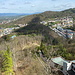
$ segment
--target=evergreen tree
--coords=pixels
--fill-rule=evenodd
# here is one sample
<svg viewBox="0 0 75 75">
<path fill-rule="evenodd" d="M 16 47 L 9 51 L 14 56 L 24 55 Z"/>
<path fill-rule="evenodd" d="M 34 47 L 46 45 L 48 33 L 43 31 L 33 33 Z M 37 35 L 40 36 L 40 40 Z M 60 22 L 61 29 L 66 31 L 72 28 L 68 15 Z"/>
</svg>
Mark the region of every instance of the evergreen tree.
<svg viewBox="0 0 75 75">
<path fill-rule="evenodd" d="M 4 73 L 4 75 L 13 75 L 13 63 L 12 58 L 12 54 L 8 47 L 7 48 L 6 52 L 5 50 L 3 56 L 3 57 L 2 70 Z"/>
</svg>

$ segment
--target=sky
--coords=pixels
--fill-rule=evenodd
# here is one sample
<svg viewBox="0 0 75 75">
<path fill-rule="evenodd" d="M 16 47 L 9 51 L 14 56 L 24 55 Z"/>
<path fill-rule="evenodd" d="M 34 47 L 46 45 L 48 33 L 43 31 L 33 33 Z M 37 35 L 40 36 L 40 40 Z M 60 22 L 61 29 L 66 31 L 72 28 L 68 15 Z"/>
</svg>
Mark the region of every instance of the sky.
<svg viewBox="0 0 75 75">
<path fill-rule="evenodd" d="M 60 11 L 65 10 L 71 8 L 75 8 L 75 0 L 0 0 L 0 13 L 34 13 L 38 12 L 51 11 Z"/>
</svg>

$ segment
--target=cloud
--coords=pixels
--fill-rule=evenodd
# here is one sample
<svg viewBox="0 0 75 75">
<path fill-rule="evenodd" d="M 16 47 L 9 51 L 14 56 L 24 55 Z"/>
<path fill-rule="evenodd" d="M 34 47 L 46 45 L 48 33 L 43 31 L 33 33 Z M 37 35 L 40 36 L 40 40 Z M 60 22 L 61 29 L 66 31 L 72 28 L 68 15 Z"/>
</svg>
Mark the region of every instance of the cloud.
<svg viewBox="0 0 75 75">
<path fill-rule="evenodd" d="M 5 7 L 4 7 L 0 7 L 0 9 L 9 9 Z"/>
<path fill-rule="evenodd" d="M 50 0 L 53 1 L 58 1 L 56 0 Z"/>
<path fill-rule="evenodd" d="M 47 0 L 0 0 L 0 5 L 1 6 L 0 9 L 2 10 L 0 12 L 5 12 L 6 13 L 6 12 L 40 12 L 40 11 L 49 11 L 50 10 L 50 11 L 60 11 L 60 10 L 69 9 L 69 8 L 75 7 L 74 3 L 75 3 L 75 0 L 72 1 L 72 0 L 61 0 L 61 1 L 60 0 L 48 0 L 48 1 Z M 7 10 L 4 10 L 4 9 L 7 9 Z M 2 9 L 3 9 L 3 10 Z"/>
<path fill-rule="evenodd" d="M 24 4 L 31 4 L 31 2 L 27 1 L 25 1 Z"/>
<path fill-rule="evenodd" d="M 14 3 L 9 3 L 9 5 L 17 5 Z"/>
<path fill-rule="evenodd" d="M 62 10 L 67 9 L 73 6 L 69 3 L 65 3 L 67 4 L 56 5 L 58 6 L 53 6 L 53 9 L 58 10 Z"/>
<path fill-rule="evenodd" d="M 1 5 L 5 5 L 5 3 L 0 3 Z"/>
<path fill-rule="evenodd" d="M 18 7 L 21 8 L 23 7 Z"/>
<path fill-rule="evenodd" d="M 33 7 L 35 7 L 35 5 L 30 6 Z"/>
</svg>

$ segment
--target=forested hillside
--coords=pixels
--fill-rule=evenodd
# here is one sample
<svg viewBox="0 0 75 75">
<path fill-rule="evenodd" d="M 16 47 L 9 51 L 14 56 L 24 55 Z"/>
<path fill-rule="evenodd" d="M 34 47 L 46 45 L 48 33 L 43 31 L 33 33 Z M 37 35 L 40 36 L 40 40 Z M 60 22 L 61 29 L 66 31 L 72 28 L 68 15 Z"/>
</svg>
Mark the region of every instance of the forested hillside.
<svg viewBox="0 0 75 75">
<path fill-rule="evenodd" d="M 62 11 L 56 11 L 58 12 L 52 11 L 48 11 L 38 14 L 29 15 L 19 19 L 15 21 L 8 24 L 1 25 L 1 27 L 5 27 L 3 26 L 8 27 L 11 25 L 14 26 L 14 25 L 23 24 L 27 24 L 33 19 L 36 17 L 39 17 L 40 19 L 40 21 L 47 20 L 53 18 L 59 18 L 67 16 L 72 16 L 74 19 L 75 20 L 75 8 L 71 9 L 69 9 Z M 75 22 L 75 21 L 74 21 L 74 22 Z"/>
</svg>

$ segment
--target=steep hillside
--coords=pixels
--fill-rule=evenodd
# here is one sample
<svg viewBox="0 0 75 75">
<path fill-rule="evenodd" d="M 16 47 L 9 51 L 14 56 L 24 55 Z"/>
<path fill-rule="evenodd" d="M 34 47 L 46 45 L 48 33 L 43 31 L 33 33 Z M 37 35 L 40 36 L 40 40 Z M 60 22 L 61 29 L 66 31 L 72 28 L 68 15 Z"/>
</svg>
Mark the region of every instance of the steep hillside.
<svg viewBox="0 0 75 75">
<path fill-rule="evenodd" d="M 60 37 L 53 31 L 48 27 L 44 25 L 40 24 L 39 25 L 40 19 L 39 17 L 36 17 L 32 19 L 29 23 L 29 25 L 14 31 L 12 34 L 9 35 L 15 35 L 17 36 L 13 39 L 10 39 L 11 36 L 8 35 L 3 37 L 2 39 L 1 37 L 0 44 L 0 51 L 3 50 L 1 51 L 6 51 L 8 46 L 9 48 L 9 49 L 12 53 L 13 64 L 13 68 L 15 75 L 46 75 L 50 74 L 51 69 L 49 67 L 49 71 L 47 73 L 47 69 L 46 71 L 48 65 L 44 62 L 42 61 L 38 54 L 35 53 L 37 53 L 37 49 L 41 44 L 42 42 L 47 44 L 50 45 L 58 44 L 58 40 L 61 40 L 61 37 Z M 1 60 L 0 64 L 1 63 L 0 68 L 2 75 L 4 72 L 2 70 L 2 66 L 3 68 L 2 64 L 3 60 L 2 53 L 0 55 L 1 56 L 0 60 Z M 51 49 L 47 51 L 53 52 L 53 49 Z M 54 75 L 52 72 L 51 75 Z M 56 73 L 54 74 L 56 75 Z"/>
<path fill-rule="evenodd" d="M 53 71 L 52 73 L 50 67 L 48 72 L 47 69 L 48 65 L 39 57 L 38 56 L 36 53 L 37 49 L 41 44 L 41 42 L 44 37 L 45 36 L 39 35 L 33 35 L 29 34 L 31 35 L 19 35 L 13 39 L 12 39 L 8 41 L 4 41 L 0 42 L 0 74 L 2 75 L 6 75 L 2 70 L 3 65 L 1 64 L 5 61 L 3 61 L 4 58 L 2 56 L 3 52 L 2 54 L 1 51 L 6 51 L 8 46 L 10 48 L 8 49 L 12 52 L 13 66 L 13 70 L 15 74 L 16 75 L 59 75 L 58 72 L 53 73 Z M 50 54 L 53 54 L 54 52 L 53 51 L 55 50 L 51 49 L 47 51 L 53 52 L 53 53 Z"/>
<path fill-rule="evenodd" d="M 55 71 L 55 72 L 51 72 L 51 68 L 48 68 L 48 65 L 45 63 L 46 61 L 45 62 L 39 56 L 38 54 L 36 54 L 38 47 L 40 47 L 41 44 L 41 42 L 45 42 L 51 44 L 50 40 L 51 41 L 53 40 L 59 36 L 57 35 L 52 31 L 50 29 L 46 28 L 46 26 L 43 27 L 43 25 L 41 25 L 39 28 L 37 28 L 38 26 L 33 26 L 33 27 L 31 27 L 31 29 L 27 26 L 28 27 L 27 30 L 30 30 L 29 34 L 24 31 L 24 30 L 26 30 L 25 28 L 24 29 L 22 28 L 22 29 L 20 29 L 20 32 L 19 31 L 18 29 L 17 32 L 15 33 L 15 35 L 17 35 L 14 39 L 9 39 L 9 40 L 7 40 L 6 41 L 4 40 L 0 42 L 0 74 L 2 74 L 2 75 L 6 75 L 6 74 L 4 74 L 4 72 L 2 70 L 3 65 L 1 64 L 5 61 L 3 61 L 4 58 L 2 56 L 3 53 L 1 53 L 1 51 L 6 51 L 8 46 L 9 47 L 9 49 L 12 52 L 12 59 L 13 59 L 13 71 L 14 71 L 15 75 L 59 75 L 58 72 Z M 53 53 L 55 53 L 56 51 L 50 47 L 49 47 L 51 49 L 47 50 L 48 52 L 46 54 L 48 53 L 51 58 L 51 55 L 53 55 Z M 38 31 L 40 32 L 37 32 L 37 34 L 33 32 L 31 32 L 33 29 L 36 29 L 36 28 L 39 29 Z M 21 33 L 21 34 L 18 34 L 18 35 L 16 33 Z M 53 36 L 50 35 L 55 34 L 55 36 L 53 35 Z M 47 68 L 50 69 L 47 71 Z M 57 43 L 57 41 L 55 41 L 55 43 Z M 43 28 L 42 30 L 41 28 Z M 39 31 L 41 29 L 41 31 Z M 49 53 L 51 53 L 50 55 Z M 22 30 L 22 33 L 21 33 Z M 48 32 L 48 31 L 50 31 Z M 50 52 L 48 53 L 48 52 Z M 32 30 L 31 29 L 32 29 Z M 47 29 L 47 30 L 46 29 Z M 31 33 L 30 32 L 31 32 Z M 14 33 L 13 33 L 14 34 Z M 48 37 L 48 38 L 47 37 Z M 50 38 L 51 37 L 51 38 Z M 2 39 L 1 39 L 2 40 Z M 53 42 L 54 43 L 54 42 Z M 44 50 L 43 50 L 44 51 Z M 50 65 L 49 65 L 50 66 Z"/>
<path fill-rule="evenodd" d="M 31 75 L 29 74 L 34 75 L 47 75 L 43 72 L 45 72 L 44 69 L 44 68 L 39 61 L 38 61 L 36 56 L 34 55 L 36 54 L 33 54 L 34 49 L 38 46 L 39 46 L 41 42 L 42 36 L 36 36 L 34 37 L 30 36 L 32 37 L 29 36 L 21 35 L 17 37 L 12 40 L 5 42 L 5 41 L 1 43 L 0 44 L 0 52 L 1 52 L 3 49 L 4 51 L 7 50 L 7 46 L 9 46 L 10 51 L 12 51 L 13 57 L 12 55 L 13 61 L 14 68 L 13 66 L 15 74 L 16 75 Z M 0 75 L 5 75 L 7 74 L 3 74 L 3 73 L 2 70 L 2 62 L 1 61 L 3 61 L 3 58 L 1 56 L 3 54 L 0 53 L 0 67 L 0 71 L 2 74 Z M 41 59 L 40 61 L 42 62 Z"/>
<path fill-rule="evenodd" d="M 15 31 L 18 35 L 27 35 L 31 34 L 29 35 L 34 34 L 39 35 L 43 35 L 44 37 L 43 41 L 46 42 L 53 43 L 53 40 L 56 39 L 55 42 L 58 43 L 57 40 L 58 42 L 58 37 L 60 41 L 61 37 L 58 36 L 57 33 L 56 33 L 53 31 L 48 27 L 44 25 L 40 24 L 40 20 L 42 20 L 38 17 L 36 17 L 32 19 L 30 23 L 29 21 L 29 25 L 26 26 Z"/>
</svg>

